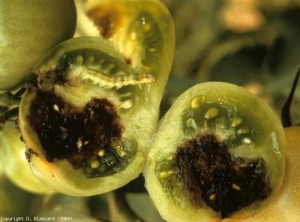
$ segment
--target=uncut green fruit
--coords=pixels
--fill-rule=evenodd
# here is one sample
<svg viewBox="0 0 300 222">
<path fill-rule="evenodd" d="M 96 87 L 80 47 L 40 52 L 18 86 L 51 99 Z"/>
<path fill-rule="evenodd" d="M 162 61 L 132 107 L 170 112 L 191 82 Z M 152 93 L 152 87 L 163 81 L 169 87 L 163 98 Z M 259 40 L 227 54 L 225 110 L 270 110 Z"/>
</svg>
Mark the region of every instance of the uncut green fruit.
<svg viewBox="0 0 300 222">
<path fill-rule="evenodd" d="M 259 98 L 242 88 L 228 83 L 210 82 L 197 85 L 184 92 L 175 102 L 162 120 L 149 151 L 147 165 L 145 171 L 146 187 L 158 210 L 163 218 L 168 221 L 220 221 L 225 218 L 244 219 L 252 216 L 266 208 L 275 198 L 281 186 L 284 177 L 286 144 L 284 131 L 280 121 L 274 112 Z"/>
<path fill-rule="evenodd" d="M 25 191 L 37 194 L 44 194 L 53 193 L 54 191 L 40 182 L 35 176 L 31 170 L 28 164 L 25 153 L 26 149 L 25 144 L 21 140 L 21 133 L 17 130 L 14 121 L 7 121 L 1 130 L 0 139 L 0 162 L 3 166 L 3 170 L 8 178 L 16 185 Z"/>
<path fill-rule="evenodd" d="M 49 50 L 59 43 L 72 37 L 75 31 L 76 21 L 76 9 L 73 0 L 29 0 L 25 2 L 16 0 L 1 0 L 0 3 L 0 90 L 7 90 L 15 86 L 28 78 L 32 77 L 31 70 L 38 60 Z"/>
</svg>

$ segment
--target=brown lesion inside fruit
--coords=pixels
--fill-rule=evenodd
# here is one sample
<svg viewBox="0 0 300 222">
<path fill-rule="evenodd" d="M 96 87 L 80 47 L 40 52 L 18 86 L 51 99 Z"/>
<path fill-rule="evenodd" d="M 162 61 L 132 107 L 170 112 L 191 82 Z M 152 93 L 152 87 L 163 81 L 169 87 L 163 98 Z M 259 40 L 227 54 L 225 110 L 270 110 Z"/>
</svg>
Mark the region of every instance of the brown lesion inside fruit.
<svg viewBox="0 0 300 222">
<path fill-rule="evenodd" d="M 57 160 L 67 159 L 75 169 L 82 169 L 90 177 L 105 176 L 122 170 L 127 164 L 129 160 L 124 161 L 118 154 L 117 150 L 114 150 L 111 145 L 115 141 L 121 141 L 124 130 L 124 126 L 121 124 L 121 120 L 117 113 L 114 105 L 108 99 L 92 99 L 83 107 L 75 107 L 67 103 L 51 91 L 46 91 L 37 90 L 36 95 L 30 107 L 30 114 L 28 118 L 32 127 L 37 134 L 47 161 L 50 162 Z M 125 151 L 131 153 L 126 155 L 132 157 L 135 152 L 134 147 L 130 147 L 131 143 Z"/>
<path fill-rule="evenodd" d="M 251 204 L 257 201 L 262 201 L 268 197 L 272 191 L 267 176 L 267 169 L 266 164 L 263 159 L 259 158 L 250 160 L 239 157 L 233 157 L 228 151 L 228 146 L 217 139 L 214 134 L 199 135 L 187 141 L 177 149 L 175 156 L 176 164 L 180 171 L 176 178 L 182 183 L 183 195 L 187 197 L 193 206 L 198 207 L 203 207 L 207 206 L 220 213 L 223 218 L 227 217 L 238 210 Z"/>
</svg>

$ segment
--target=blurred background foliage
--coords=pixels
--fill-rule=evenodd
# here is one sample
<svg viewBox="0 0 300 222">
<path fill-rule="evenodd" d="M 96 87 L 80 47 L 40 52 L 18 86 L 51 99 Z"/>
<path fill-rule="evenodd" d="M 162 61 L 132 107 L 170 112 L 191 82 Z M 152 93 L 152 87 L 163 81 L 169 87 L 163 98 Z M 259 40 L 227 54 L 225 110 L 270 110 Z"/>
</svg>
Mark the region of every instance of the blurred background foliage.
<svg viewBox="0 0 300 222">
<path fill-rule="evenodd" d="M 165 94 L 163 105 L 163 111 L 167 110 L 177 96 L 185 90 L 195 84 L 207 81 L 221 81 L 233 83 L 247 88 L 254 93 L 265 99 L 274 110 L 279 114 L 289 92 L 296 72 L 300 65 L 300 1 L 296 0 L 230 0 L 196 1 L 164 0 L 174 19 L 176 31 L 176 50 L 173 68 Z M 299 123 L 299 91 L 294 101 L 292 112 L 294 122 Z"/>
<path fill-rule="evenodd" d="M 279 114 L 282 107 L 290 91 L 294 77 L 300 65 L 300 0 L 184 0 L 163 0 L 173 16 L 176 32 L 176 49 L 173 67 L 165 92 L 161 106 L 161 117 L 169 109 L 175 99 L 183 92 L 195 84 L 208 81 L 221 81 L 233 83 L 244 87 L 261 97 Z M 156 211 L 143 186 L 144 182 L 142 176 L 124 187 L 114 192 L 98 196 L 85 198 L 73 197 L 57 194 L 46 196 L 29 194 L 13 185 L 0 170 L 0 216 L 57 216 L 72 217 L 72 221 L 143 221 L 156 222 L 163 221 Z M 75 0 L 78 11 L 78 22 L 76 36 L 87 35 L 99 35 L 98 31 L 84 14 L 84 7 L 87 0 Z M 291 113 L 293 123 L 297 125 L 300 121 L 300 91 L 298 90 L 294 99 Z"/>
</svg>

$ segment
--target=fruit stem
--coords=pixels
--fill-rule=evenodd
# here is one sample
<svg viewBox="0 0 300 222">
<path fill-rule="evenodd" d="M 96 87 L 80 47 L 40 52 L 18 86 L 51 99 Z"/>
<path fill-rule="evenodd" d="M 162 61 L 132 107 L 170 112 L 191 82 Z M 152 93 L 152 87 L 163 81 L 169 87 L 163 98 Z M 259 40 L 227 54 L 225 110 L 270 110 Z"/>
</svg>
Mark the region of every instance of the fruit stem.
<svg viewBox="0 0 300 222">
<path fill-rule="evenodd" d="M 0 93 L 0 127 L 3 126 L 6 121 L 13 118 L 18 116 L 18 112 L 20 101 L 21 103 L 21 98 L 24 93 L 29 86 L 36 86 L 36 81 L 34 80 L 31 80 L 23 82 L 22 83 L 14 88 L 14 89 Z"/>
<path fill-rule="evenodd" d="M 282 109 L 281 120 L 282 118 L 282 123 L 284 127 L 288 127 L 292 126 L 291 118 L 290 113 L 290 112 L 292 101 L 294 97 L 295 91 L 297 87 L 298 81 L 300 74 L 300 67 L 297 72 L 295 78 L 293 82 L 292 88 L 288 97 Z"/>
</svg>

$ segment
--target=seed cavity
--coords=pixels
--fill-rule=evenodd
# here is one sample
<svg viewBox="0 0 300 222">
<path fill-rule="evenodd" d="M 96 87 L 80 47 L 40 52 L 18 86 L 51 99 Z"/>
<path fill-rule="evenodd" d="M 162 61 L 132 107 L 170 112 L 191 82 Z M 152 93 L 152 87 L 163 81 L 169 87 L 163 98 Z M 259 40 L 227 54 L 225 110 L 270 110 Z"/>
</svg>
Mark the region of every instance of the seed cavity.
<svg viewBox="0 0 300 222">
<path fill-rule="evenodd" d="M 139 43 L 144 51 L 146 57 L 141 60 L 144 70 L 149 72 L 153 72 L 153 70 L 157 70 L 159 68 L 158 66 L 164 43 L 163 35 L 158 24 L 151 14 L 143 12 L 139 15 L 137 20 L 132 23 L 129 31 L 136 33 L 136 39 L 143 39 L 143 41 Z"/>
<path fill-rule="evenodd" d="M 110 148 L 107 150 L 100 150 L 96 159 L 95 159 L 88 165 L 84 167 L 84 172 L 90 177 L 94 177 L 105 176 L 113 174 L 119 172 L 125 168 L 132 159 L 136 153 L 137 149 L 137 142 L 134 140 L 125 139 L 127 140 L 117 140 L 113 141 L 110 145 Z M 93 162 L 99 162 L 99 166 L 97 167 L 93 167 Z"/>
<path fill-rule="evenodd" d="M 253 123 L 250 119 L 242 118 L 239 114 L 239 110 L 233 109 L 232 108 L 214 101 L 205 101 L 205 96 L 197 96 L 192 99 L 188 105 L 187 109 L 183 112 L 182 117 L 182 124 L 183 132 L 185 136 L 192 137 L 200 133 L 203 134 L 213 133 L 231 148 L 239 147 L 244 144 L 249 145 L 255 146 L 257 145 L 256 141 L 259 140 L 259 130 L 251 127 Z"/>
</svg>

